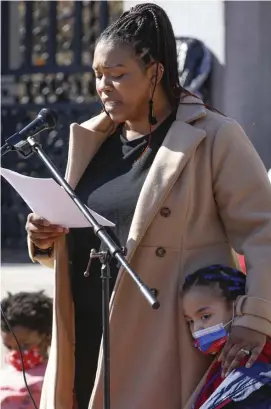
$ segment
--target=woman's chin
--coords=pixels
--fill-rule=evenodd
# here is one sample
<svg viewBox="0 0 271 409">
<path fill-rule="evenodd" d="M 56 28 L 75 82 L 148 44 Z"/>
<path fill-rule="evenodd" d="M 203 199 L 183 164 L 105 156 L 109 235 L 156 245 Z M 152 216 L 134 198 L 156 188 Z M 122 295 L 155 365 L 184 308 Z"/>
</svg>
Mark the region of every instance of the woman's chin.
<svg viewBox="0 0 271 409">
<path fill-rule="evenodd" d="M 110 117 L 114 122 L 119 124 L 124 123 L 126 119 L 124 115 L 120 113 L 112 112 L 113 111 L 109 112 L 108 112 Z"/>
</svg>

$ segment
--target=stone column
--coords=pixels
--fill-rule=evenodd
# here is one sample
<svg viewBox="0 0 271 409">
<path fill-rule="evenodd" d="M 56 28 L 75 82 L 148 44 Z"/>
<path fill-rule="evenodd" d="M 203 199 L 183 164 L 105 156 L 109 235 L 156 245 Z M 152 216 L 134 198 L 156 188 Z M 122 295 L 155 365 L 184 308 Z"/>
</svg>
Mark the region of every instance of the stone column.
<svg viewBox="0 0 271 409">
<path fill-rule="evenodd" d="M 226 54 L 224 76 L 225 91 L 224 96 L 224 109 L 227 114 L 237 119 L 244 128 L 268 169 L 271 169 L 271 2 L 259 1 L 230 1 L 225 3 L 225 38 Z"/>
</svg>

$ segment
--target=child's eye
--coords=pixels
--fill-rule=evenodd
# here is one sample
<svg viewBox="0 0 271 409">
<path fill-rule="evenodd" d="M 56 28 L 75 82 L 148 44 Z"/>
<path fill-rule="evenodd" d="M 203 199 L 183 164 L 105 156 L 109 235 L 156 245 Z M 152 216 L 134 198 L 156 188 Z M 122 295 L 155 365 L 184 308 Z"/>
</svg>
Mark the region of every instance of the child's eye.
<svg viewBox="0 0 271 409">
<path fill-rule="evenodd" d="M 211 316 L 211 314 L 206 314 L 204 315 L 200 318 L 204 321 L 208 320 Z"/>
</svg>

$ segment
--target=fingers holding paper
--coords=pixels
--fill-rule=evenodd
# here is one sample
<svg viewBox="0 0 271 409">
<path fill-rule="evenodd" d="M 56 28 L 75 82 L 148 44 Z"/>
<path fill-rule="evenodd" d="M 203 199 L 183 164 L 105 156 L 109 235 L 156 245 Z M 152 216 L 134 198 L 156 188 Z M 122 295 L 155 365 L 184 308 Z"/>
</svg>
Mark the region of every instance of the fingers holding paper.
<svg viewBox="0 0 271 409">
<path fill-rule="evenodd" d="M 46 249 L 52 246 L 55 240 L 59 238 L 60 236 L 69 232 L 69 229 L 64 227 L 52 224 L 45 219 L 41 217 L 34 213 L 30 213 L 27 218 L 26 229 L 29 237 L 34 244 L 41 249 Z"/>
</svg>

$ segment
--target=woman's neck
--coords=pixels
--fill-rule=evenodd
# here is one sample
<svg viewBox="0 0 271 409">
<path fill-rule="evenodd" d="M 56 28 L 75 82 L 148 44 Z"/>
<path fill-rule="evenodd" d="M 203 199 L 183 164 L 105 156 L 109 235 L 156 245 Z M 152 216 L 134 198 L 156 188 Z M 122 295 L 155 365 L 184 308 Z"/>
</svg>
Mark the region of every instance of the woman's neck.
<svg viewBox="0 0 271 409">
<path fill-rule="evenodd" d="M 126 135 L 126 140 L 133 140 L 145 135 L 149 134 L 150 130 L 150 126 L 148 118 L 148 112 L 143 117 L 130 121 L 126 121 L 124 127 Z M 151 126 L 151 130 L 153 131 L 169 116 L 172 111 L 172 107 L 166 98 L 160 98 L 160 104 L 154 100 L 154 115 L 157 120 L 157 124 Z"/>
</svg>

